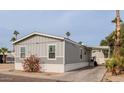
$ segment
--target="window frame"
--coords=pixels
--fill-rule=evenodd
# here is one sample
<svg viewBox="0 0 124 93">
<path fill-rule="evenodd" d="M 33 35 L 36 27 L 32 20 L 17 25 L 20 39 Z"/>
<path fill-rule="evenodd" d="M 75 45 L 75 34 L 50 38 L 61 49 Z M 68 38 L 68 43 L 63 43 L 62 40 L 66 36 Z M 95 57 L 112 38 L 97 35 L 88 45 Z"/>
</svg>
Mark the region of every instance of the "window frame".
<svg viewBox="0 0 124 93">
<path fill-rule="evenodd" d="M 56 44 L 48 44 L 47 49 L 47 59 L 50 60 L 56 60 Z M 55 58 L 50 58 L 49 55 L 49 47 L 51 46 L 55 46 Z"/>
<path fill-rule="evenodd" d="M 80 59 L 82 62 L 83 58 L 83 50 L 84 49 L 80 48 Z M 81 56 L 82 56 L 82 57 L 81 58 Z"/>
<path fill-rule="evenodd" d="M 26 47 L 25 46 L 21 46 L 20 49 L 20 57 L 22 59 L 26 58 Z M 25 48 L 25 57 L 22 57 L 22 50 L 21 49 L 24 48 Z"/>
</svg>

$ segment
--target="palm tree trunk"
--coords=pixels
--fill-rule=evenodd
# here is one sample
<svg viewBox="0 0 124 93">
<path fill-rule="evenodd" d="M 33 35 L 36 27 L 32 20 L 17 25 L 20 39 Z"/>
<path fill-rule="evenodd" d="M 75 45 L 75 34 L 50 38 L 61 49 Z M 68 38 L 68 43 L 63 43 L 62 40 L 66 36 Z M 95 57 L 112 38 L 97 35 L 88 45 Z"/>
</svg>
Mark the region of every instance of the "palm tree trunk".
<svg viewBox="0 0 124 93">
<path fill-rule="evenodd" d="M 6 63 L 6 56 L 3 52 L 3 63 Z"/>
<path fill-rule="evenodd" d="M 121 48 L 120 43 L 120 15 L 119 10 L 116 10 L 116 17 L 117 15 L 116 19 L 117 17 L 116 22 L 116 35 L 114 49 L 114 55 L 116 56 L 120 56 L 120 46 Z"/>
<path fill-rule="evenodd" d="M 16 41 L 17 39 L 17 35 L 15 35 Z"/>
<path fill-rule="evenodd" d="M 3 53 L 3 55 L 3 64 L 5 62 L 4 60 L 5 58 Z"/>
<path fill-rule="evenodd" d="M 120 54 L 121 43 L 121 41 L 120 34 L 121 36 L 120 27 L 120 15 L 119 10 L 116 10 L 116 32 L 115 36 L 116 36 L 115 40 L 114 49 L 114 56 L 118 58 L 118 57 L 122 56 Z M 117 66 L 113 68 L 116 70 L 113 72 L 117 73 L 115 74 L 118 75 L 122 72 L 121 71 L 120 67 Z"/>
</svg>

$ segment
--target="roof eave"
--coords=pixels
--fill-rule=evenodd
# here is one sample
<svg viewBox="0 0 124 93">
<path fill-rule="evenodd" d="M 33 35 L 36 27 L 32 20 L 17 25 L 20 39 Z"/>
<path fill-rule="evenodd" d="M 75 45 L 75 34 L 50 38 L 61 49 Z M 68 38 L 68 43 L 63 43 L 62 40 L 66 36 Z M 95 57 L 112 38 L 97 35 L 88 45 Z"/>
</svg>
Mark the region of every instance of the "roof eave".
<svg viewBox="0 0 124 93">
<path fill-rule="evenodd" d="M 13 44 L 17 43 L 33 35 L 37 35 L 44 36 L 57 39 L 64 40 L 64 38 L 62 37 L 50 35 L 41 33 L 35 32 L 34 32 L 30 34 L 25 36 L 26 37 L 23 37 L 13 42 Z"/>
</svg>

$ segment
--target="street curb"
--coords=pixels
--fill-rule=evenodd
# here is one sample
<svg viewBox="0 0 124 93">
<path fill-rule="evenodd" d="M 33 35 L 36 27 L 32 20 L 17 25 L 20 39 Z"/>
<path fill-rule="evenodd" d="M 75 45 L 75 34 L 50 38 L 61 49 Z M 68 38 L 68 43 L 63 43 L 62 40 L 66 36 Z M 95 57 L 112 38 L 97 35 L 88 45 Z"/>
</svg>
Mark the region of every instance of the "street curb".
<svg viewBox="0 0 124 93">
<path fill-rule="evenodd" d="M 101 80 L 99 81 L 102 82 L 103 82 L 103 80 L 105 76 L 106 72 L 107 74 L 107 68 L 103 75 Z"/>
</svg>

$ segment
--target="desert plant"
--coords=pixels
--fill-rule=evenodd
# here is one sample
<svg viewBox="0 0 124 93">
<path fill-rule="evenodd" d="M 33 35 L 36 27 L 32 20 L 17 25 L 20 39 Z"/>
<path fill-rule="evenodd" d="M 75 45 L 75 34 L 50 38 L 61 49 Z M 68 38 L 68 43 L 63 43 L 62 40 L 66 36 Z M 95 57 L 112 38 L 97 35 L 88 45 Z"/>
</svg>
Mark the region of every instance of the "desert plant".
<svg viewBox="0 0 124 93">
<path fill-rule="evenodd" d="M 25 72 L 40 72 L 40 67 L 41 69 L 40 64 L 39 58 L 38 58 L 33 55 L 31 55 L 31 56 L 25 59 L 24 58 L 23 67 Z"/>
<path fill-rule="evenodd" d="M 109 69 L 107 70 L 112 72 L 112 75 L 117 75 L 121 73 L 121 72 L 124 68 L 124 57 L 120 56 L 115 56 L 117 57 L 114 56 L 105 62 L 107 63 L 105 64 L 107 69 Z"/>
<path fill-rule="evenodd" d="M 117 64 L 120 69 L 122 70 L 124 67 L 124 57 L 123 56 L 119 56 L 121 57 L 118 57 L 117 62 L 118 60 L 118 64 Z"/>
<path fill-rule="evenodd" d="M 113 58 L 108 59 L 105 64 L 107 69 L 109 70 L 107 71 L 112 71 L 117 64 L 116 63 L 116 58 L 112 57 Z"/>
</svg>

